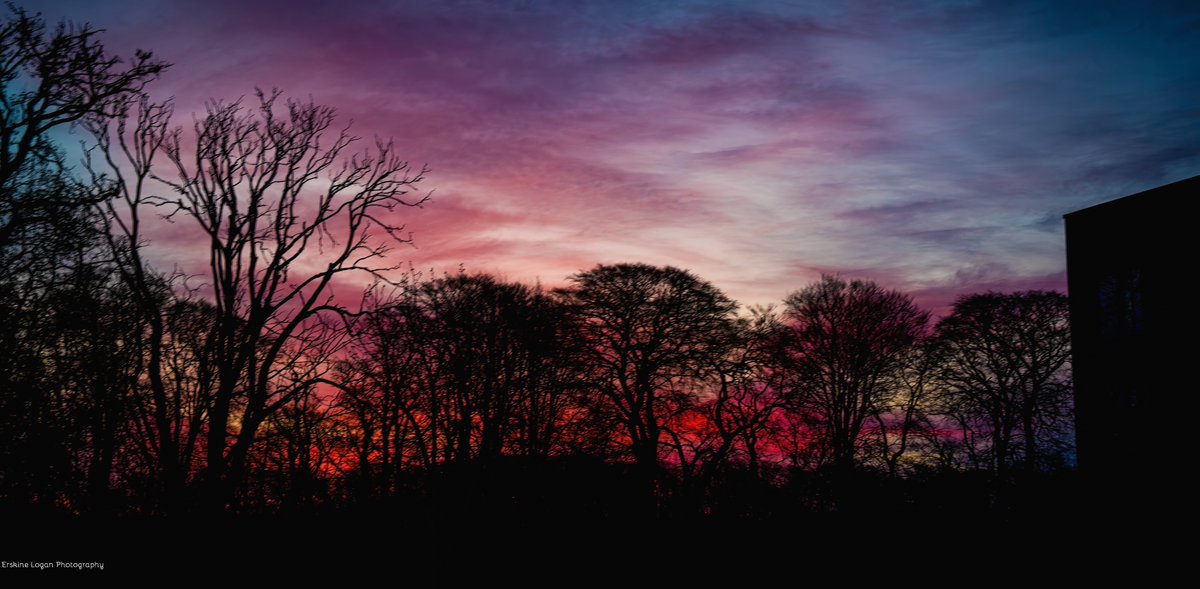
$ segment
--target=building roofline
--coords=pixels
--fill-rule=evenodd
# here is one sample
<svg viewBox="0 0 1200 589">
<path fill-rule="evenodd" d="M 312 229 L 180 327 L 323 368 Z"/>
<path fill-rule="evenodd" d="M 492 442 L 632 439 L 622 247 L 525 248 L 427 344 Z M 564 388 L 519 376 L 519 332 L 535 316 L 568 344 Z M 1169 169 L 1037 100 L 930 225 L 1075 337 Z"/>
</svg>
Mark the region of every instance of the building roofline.
<svg viewBox="0 0 1200 589">
<path fill-rule="evenodd" d="M 1110 200 L 1064 214 L 1063 218 L 1070 218 L 1081 215 L 1102 214 L 1119 207 L 1136 204 L 1132 201 L 1140 201 L 1144 198 L 1150 197 L 1151 193 L 1170 192 L 1191 186 L 1200 192 L 1200 175 L 1192 177 L 1149 189 L 1140 192 Z"/>
</svg>

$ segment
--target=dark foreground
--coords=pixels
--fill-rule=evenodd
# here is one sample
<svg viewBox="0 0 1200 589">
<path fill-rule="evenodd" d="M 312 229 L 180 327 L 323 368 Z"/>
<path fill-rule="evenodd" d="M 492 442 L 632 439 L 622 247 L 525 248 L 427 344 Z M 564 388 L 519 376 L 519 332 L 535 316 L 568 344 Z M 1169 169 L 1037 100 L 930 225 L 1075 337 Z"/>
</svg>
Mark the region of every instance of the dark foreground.
<svg viewBox="0 0 1200 589">
<path fill-rule="evenodd" d="M 452 497 L 415 503 L 382 502 L 368 506 L 292 514 L 153 517 L 131 516 L 80 516 L 52 511 L 6 511 L 1 558 L 4 562 L 103 562 L 104 570 L 0 570 L 0 577 L 66 575 L 82 579 L 138 577 L 170 585 L 183 580 L 208 579 L 238 583 L 250 579 L 290 580 L 383 578 L 398 586 L 458 586 L 469 584 L 540 586 L 614 585 L 712 586 L 725 578 L 739 582 L 776 580 L 771 586 L 827 585 L 832 579 L 855 585 L 897 582 L 960 586 L 991 580 L 1038 581 L 1108 577 L 1153 581 L 1186 562 L 1178 559 L 1185 546 L 1174 539 L 1185 519 L 1162 506 L 1120 504 L 1071 483 L 1046 486 L 1005 507 L 947 503 L 938 505 L 856 505 L 853 510 L 820 513 L 798 509 L 764 516 L 672 515 L 637 517 L 630 513 L 604 513 L 551 501 L 540 505 L 502 504 L 493 497 L 471 503 L 451 503 Z"/>
</svg>

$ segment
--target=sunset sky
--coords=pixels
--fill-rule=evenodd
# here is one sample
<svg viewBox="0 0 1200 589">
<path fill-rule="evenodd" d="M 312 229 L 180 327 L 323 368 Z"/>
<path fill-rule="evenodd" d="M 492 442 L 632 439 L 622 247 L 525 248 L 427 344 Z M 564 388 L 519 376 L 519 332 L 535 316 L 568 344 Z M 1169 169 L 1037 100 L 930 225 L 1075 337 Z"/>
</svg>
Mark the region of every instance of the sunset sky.
<svg viewBox="0 0 1200 589">
<path fill-rule="evenodd" d="M 176 95 L 181 124 L 209 98 L 235 99 L 262 85 L 336 106 L 362 136 L 396 137 L 402 156 L 433 168 L 426 185 L 437 190 L 425 209 L 402 212 L 418 248 L 398 251 L 418 267 L 496 272 L 510 279 L 558 285 L 565 276 L 602 262 L 637 261 L 690 268 L 744 304 L 770 303 L 830 270 L 910 291 L 925 307 L 941 311 L 958 294 L 989 289 L 1065 288 L 1062 213 L 1200 173 L 1200 3 L 1193 2 L 578 2 L 232 1 L 75 0 L 22 4 L 54 21 L 64 16 L 105 29 L 105 44 L 124 56 L 138 46 L 175 65 L 152 89 L 156 96 Z"/>
</svg>

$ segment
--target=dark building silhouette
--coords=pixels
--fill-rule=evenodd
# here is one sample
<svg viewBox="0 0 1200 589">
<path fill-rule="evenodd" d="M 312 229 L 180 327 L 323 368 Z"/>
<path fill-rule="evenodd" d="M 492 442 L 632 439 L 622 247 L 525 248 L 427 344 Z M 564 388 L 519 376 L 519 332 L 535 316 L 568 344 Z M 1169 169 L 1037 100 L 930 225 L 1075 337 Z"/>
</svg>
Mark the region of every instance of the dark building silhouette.
<svg viewBox="0 0 1200 589">
<path fill-rule="evenodd" d="M 1192 428 L 1196 382 L 1185 385 L 1183 374 L 1195 360 L 1184 355 L 1196 346 L 1191 339 L 1192 312 L 1184 304 L 1185 297 L 1196 299 L 1188 285 L 1193 277 L 1196 227 L 1186 206 L 1200 195 L 1200 176 L 1065 214 L 1077 421 L 1078 464 L 1082 473 L 1114 494 L 1125 494 L 1134 502 L 1181 492 L 1162 487 L 1170 474 L 1192 466 L 1183 447 L 1184 432 Z"/>
</svg>

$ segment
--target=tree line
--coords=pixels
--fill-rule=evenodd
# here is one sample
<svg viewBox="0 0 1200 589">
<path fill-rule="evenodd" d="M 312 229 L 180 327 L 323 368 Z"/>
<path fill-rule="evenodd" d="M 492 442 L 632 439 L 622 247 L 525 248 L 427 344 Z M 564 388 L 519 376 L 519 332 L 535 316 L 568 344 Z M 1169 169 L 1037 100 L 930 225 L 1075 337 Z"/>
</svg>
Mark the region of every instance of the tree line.
<svg viewBox="0 0 1200 589">
<path fill-rule="evenodd" d="M 241 101 L 213 101 L 186 126 L 176 125 L 172 101 L 155 102 L 145 88 L 169 66 L 143 51 L 126 62 L 106 52 L 94 29 L 65 23 L 49 29 L 40 17 L 12 7 L 0 35 L 0 503 L 82 512 L 268 511 L 340 506 L 434 493 L 441 481 L 478 482 L 482 472 L 600 471 L 589 485 L 611 476 L 635 509 L 719 511 L 737 485 L 776 489 L 813 476 L 845 477 L 865 472 L 892 479 L 956 472 L 982 473 L 994 480 L 1070 467 L 1073 427 L 1066 297 L 1055 292 L 984 293 L 959 297 L 948 316 L 935 321 L 905 293 L 829 274 L 789 295 L 779 306 L 742 308 L 712 284 L 686 270 L 636 263 L 601 265 L 571 276 L 563 288 L 545 289 L 484 274 L 403 272 L 392 249 L 410 239 L 395 219 L 426 202 L 425 169 L 402 160 L 393 141 L 363 141 L 339 123 L 332 108 L 265 90 Z M 208 262 L 200 273 L 157 269 L 148 261 L 182 246 Z M 86 137 L 79 165 L 57 139 L 69 128 Z M 836 508 L 836 500 L 812 499 L 818 508 Z M 164 225 L 179 235 L 180 244 L 163 238 Z"/>
</svg>

